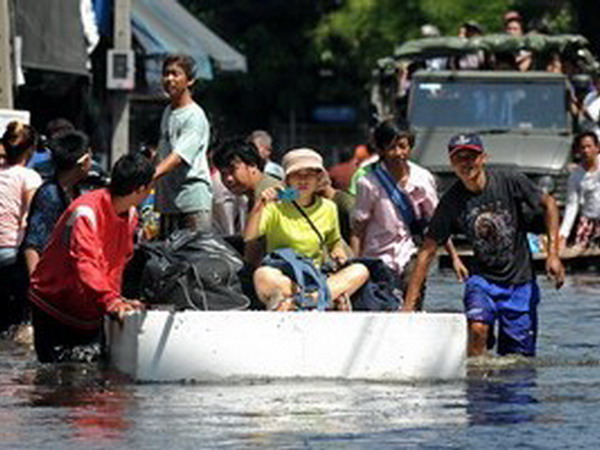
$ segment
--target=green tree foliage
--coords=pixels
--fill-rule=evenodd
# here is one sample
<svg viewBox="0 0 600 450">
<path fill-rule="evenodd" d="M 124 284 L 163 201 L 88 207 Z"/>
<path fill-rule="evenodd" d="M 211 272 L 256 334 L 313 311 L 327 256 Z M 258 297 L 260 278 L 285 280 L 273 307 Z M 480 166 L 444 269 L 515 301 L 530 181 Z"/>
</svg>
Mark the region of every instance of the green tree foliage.
<svg viewBox="0 0 600 450">
<path fill-rule="evenodd" d="M 220 114 L 237 128 L 268 127 L 273 120 L 287 120 L 292 110 L 301 121 L 308 118 L 313 107 L 320 104 L 349 104 L 365 111 L 368 103 L 367 86 L 376 61 L 393 53 L 394 47 L 406 40 L 420 37 L 420 27 L 428 23 L 436 25 L 443 35 L 456 35 L 460 25 L 467 21 L 476 21 L 488 32 L 501 32 L 503 13 L 510 9 L 519 10 L 527 22 L 543 23 L 556 32 L 573 32 L 572 8 L 569 0 L 264 0 L 180 0 L 183 5 L 247 57 L 249 73 L 241 75 L 218 74 L 215 80 L 199 90 L 202 100 L 213 114 L 213 122 L 218 122 Z"/>
<path fill-rule="evenodd" d="M 421 26 L 425 24 L 434 24 L 442 35 L 456 35 L 460 26 L 467 21 L 474 21 L 481 25 L 485 33 L 503 32 L 503 16 L 506 11 L 513 9 L 520 11 L 526 23 L 544 27 L 546 31 L 557 32 L 573 32 L 573 25 L 571 5 L 567 0 L 464 0 L 347 0 L 337 9 L 323 16 L 313 34 L 316 50 L 321 64 L 336 68 L 339 73 L 348 73 L 351 66 L 359 83 L 354 86 L 354 92 L 360 89 L 361 85 L 367 83 L 372 69 L 378 59 L 392 54 L 395 46 L 407 40 L 421 37 Z M 356 97 L 350 94 L 348 98 Z"/>
<path fill-rule="evenodd" d="M 377 59 L 391 54 L 395 46 L 407 40 L 420 37 L 420 27 L 425 24 L 432 24 L 438 27 L 442 35 L 456 35 L 461 24 L 467 21 L 476 21 L 487 33 L 502 32 L 504 12 L 513 9 L 521 11 L 526 23 L 543 25 L 553 32 L 572 32 L 573 26 L 571 3 L 565 0 L 465 0 L 347 0 L 340 8 L 324 16 L 317 27 L 314 34 L 315 42 L 321 61 L 327 63 L 348 56 L 372 66 Z"/>
<path fill-rule="evenodd" d="M 300 0 L 263 0 L 259 1 L 239 0 L 208 0 L 200 2 L 193 0 L 181 0 L 182 4 L 228 42 L 245 55 L 248 61 L 248 74 L 217 74 L 215 80 L 201 88 L 200 93 L 207 108 L 215 116 L 227 116 L 226 132 L 231 132 L 231 128 L 247 130 L 254 127 L 268 127 L 273 119 L 285 120 L 292 110 L 300 114 L 309 109 L 315 94 L 318 90 L 318 61 L 311 39 L 311 32 L 328 9 L 328 1 Z M 212 117 L 217 122 L 220 117 Z"/>
<path fill-rule="evenodd" d="M 377 59 L 391 54 L 395 46 L 407 40 L 420 37 L 420 27 L 425 24 L 435 24 L 443 35 L 456 35 L 460 25 L 467 21 L 477 21 L 488 31 L 497 31 L 501 29 L 502 13 L 512 5 L 509 0 L 498 0 L 482 2 L 478 0 L 348 0 L 343 7 L 323 17 L 315 32 L 315 41 L 321 60 L 327 62 L 339 58 L 343 54 L 350 55 L 358 61 L 362 61 L 364 65 L 372 67 Z"/>
</svg>

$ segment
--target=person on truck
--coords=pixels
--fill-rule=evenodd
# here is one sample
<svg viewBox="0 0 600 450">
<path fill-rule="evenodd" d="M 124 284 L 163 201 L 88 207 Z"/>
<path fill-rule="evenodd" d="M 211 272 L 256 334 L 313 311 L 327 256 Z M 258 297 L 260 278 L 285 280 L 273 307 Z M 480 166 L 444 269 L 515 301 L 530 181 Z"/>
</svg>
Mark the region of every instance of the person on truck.
<svg viewBox="0 0 600 450">
<path fill-rule="evenodd" d="M 504 28 L 505 33 L 515 37 L 521 37 L 525 34 L 523 21 L 520 15 L 510 14 L 505 15 Z M 519 50 L 514 56 L 519 71 L 526 71 L 530 69 L 533 61 L 532 52 L 525 50 Z"/>
</svg>

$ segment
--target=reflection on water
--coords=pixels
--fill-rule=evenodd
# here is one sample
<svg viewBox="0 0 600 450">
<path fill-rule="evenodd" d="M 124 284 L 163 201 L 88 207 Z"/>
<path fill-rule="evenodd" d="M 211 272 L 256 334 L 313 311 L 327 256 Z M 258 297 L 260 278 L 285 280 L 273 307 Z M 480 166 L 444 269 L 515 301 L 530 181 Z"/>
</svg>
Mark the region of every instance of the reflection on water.
<svg viewBox="0 0 600 450">
<path fill-rule="evenodd" d="M 3 343 L 2 354 L 13 358 L 11 370 L 0 372 L 0 396 L 3 406 L 0 410 L 0 421 L 3 431 L 1 441 L 6 445 L 16 447 L 26 443 L 28 448 L 49 445 L 54 442 L 63 446 L 65 435 L 72 444 L 101 446 L 121 441 L 125 431 L 131 427 L 131 421 L 124 416 L 133 399 L 131 390 L 122 376 L 116 376 L 93 365 L 39 365 L 32 361 L 33 355 L 29 353 L 19 355 L 19 349 L 7 348 L 7 343 Z"/>
<path fill-rule="evenodd" d="M 600 316 L 600 284 L 589 278 L 570 280 L 564 291 L 557 293 L 545 285 L 540 311 L 541 321 L 538 358 L 490 357 L 470 361 L 467 379 L 444 383 L 377 383 L 330 381 L 267 381 L 231 384 L 134 384 L 118 375 L 91 365 L 41 366 L 34 362 L 32 354 L 8 342 L 0 342 L 0 440 L 3 448 L 161 448 L 309 448 L 466 448 L 484 445 L 488 448 L 539 447 L 594 448 L 600 435 L 595 426 L 600 420 L 599 332 L 596 318 Z M 429 283 L 427 304 L 430 311 L 460 311 L 461 287 L 450 278 L 438 278 Z"/>
<path fill-rule="evenodd" d="M 57 408 L 64 411 L 63 423 L 71 428 L 73 440 L 83 444 L 90 443 L 98 444 L 119 440 L 123 437 L 123 432 L 131 427 L 131 422 L 123 416 L 132 400 L 132 394 L 125 384 L 123 378 L 115 378 L 114 374 L 100 371 L 97 367 L 90 365 L 65 364 L 58 367 L 46 367 L 42 366 L 31 372 L 34 379 L 30 381 L 32 388 L 27 397 L 29 406 L 35 408 Z"/>
<path fill-rule="evenodd" d="M 486 369 L 480 366 L 471 368 L 467 385 L 467 413 L 470 425 L 490 425 L 515 424 L 535 421 L 537 409 L 527 407 L 538 402 L 535 396 L 536 380 L 536 370 L 534 366 L 505 369 Z"/>
</svg>

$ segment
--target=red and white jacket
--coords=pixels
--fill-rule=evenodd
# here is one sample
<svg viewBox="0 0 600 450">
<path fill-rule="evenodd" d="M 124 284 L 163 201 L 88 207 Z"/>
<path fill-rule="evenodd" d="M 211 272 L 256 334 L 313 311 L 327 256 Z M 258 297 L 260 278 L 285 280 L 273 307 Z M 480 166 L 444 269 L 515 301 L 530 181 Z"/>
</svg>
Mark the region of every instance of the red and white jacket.
<svg viewBox="0 0 600 450">
<path fill-rule="evenodd" d="M 38 307 L 59 321 L 67 325 L 82 329 L 96 329 L 100 327 L 102 317 L 113 304 L 119 302 L 123 270 L 133 251 L 135 228 L 137 224 L 137 216 L 135 208 L 131 208 L 128 214 L 121 216 L 117 215 L 111 202 L 111 195 L 107 189 L 99 189 L 83 195 L 73 202 L 63 214 L 56 225 L 51 238 L 31 278 L 30 287 L 30 299 Z"/>
</svg>

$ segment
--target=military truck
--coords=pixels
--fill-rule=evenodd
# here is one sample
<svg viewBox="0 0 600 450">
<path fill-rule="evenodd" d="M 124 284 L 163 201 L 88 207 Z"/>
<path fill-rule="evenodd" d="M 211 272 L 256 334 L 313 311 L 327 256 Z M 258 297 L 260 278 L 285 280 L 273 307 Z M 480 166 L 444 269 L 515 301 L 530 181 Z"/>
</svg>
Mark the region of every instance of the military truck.
<svg viewBox="0 0 600 450">
<path fill-rule="evenodd" d="M 564 180 L 567 166 L 571 159 L 570 149 L 572 124 L 568 113 L 565 76 L 560 74 L 535 72 L 460 71 L 456 72 L 419 72 L 413 76 L 407 118 L 418 137 L 414 153 L 414 160 L 440 176 L 443 188 L 451 171 L 446 150 L 449 138 L 458 132 L 473 131 L 481 133 L 489 158 L 489 163 L 496 165 L 515 165 L 535 179 L 543 187 L 551 193 Z"/>
<path fill-rule="evenodd" d="M 571 160 L 571 143 L 575 126 L 570 112 L 571 102 L 576 94 L 573 82 L 562 73 L 554 73 L 544 70 L 517 71 L 513 70 L 490 70 L 501 55 L 522 51 L 532 52 L 538 63 L 558 57 L 566 63 L 573 64 L 569 69 L 578 75 L 575 84 L 583 82 L 589 84 L 591 75 L 598 71 L 598 64 L 588 51 L 586 38 L 571 35 L 555 36 L 534 35 L 518 38 L 505 35 L 492 35 L 478 38 L 429 38 L 407 42 L 397 50 L 394 57 L 381 60 L 375 89 L 372 96 L 380 118 L 394 116 L 406 122 L 418 135 L 412 159 L 437 174 L 441 191 L 445 190 L 454 177 L 447 156 L 447 142 L 451 136 L 460 132 L 480 132 L 489 155 L 489 165 L 514 165 L 528 175 L 546 191 L 555 194 L 560 202 L 564 197 L 569 164 Z M 398 70 L 404 63 L 404 68 L 426 67 L 426 62 L 445 57 L 448 65 L 466 55 L 479 55 L 483 70 L 420 70 L 410 73 L 410 79 L 402 78 Z M 403 93 L 402 86 L 410 85 Z"/>
</svg>

